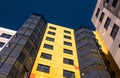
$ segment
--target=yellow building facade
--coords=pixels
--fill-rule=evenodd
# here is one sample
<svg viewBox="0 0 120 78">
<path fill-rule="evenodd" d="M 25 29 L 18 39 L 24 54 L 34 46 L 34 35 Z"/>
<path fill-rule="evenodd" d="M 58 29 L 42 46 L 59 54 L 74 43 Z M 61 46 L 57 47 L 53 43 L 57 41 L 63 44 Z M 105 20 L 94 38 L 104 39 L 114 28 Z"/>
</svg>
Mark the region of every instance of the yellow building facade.
<svg viewBox="0 0 120 78">
<path fill-rule="evenodd" d="M 44 35 L 43 40 L 39 49 L 39 51 L 36 58 L 34 65 L 31 72 L 30 78 L 80 78 L 80 74 L 79 70 L 78 59 L 77 54 L 74 34 L 74 30 L 72 29 L 60 26 L 48 23 L 48 25 L 46 31 Z"/>
</svg>

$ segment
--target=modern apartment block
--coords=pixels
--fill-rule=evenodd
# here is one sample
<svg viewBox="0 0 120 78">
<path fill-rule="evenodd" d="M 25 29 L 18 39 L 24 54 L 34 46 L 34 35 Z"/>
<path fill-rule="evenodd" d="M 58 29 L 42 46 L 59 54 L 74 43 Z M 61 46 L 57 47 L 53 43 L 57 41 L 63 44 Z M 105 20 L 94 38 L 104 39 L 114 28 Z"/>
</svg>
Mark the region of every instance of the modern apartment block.
<svg viewBox="0 0 120 78">
<path fill-rule="evenodd" d="M 0 59 L 0 78 L 28 78 L 28 77 L 30 74 L 35 59 L 40 45 L 43 38 L 43 36 L 47 26 L 47 23 L 43 17 L 44 16 L 38 15 L 40 14 L 33 13 L 27 20 L 23 25 L 16 33 L 13 37 L 8 43 L 2 50 L 0 53 L 1 58 Z M 9 37 L 8 35 L 7 37 Z M 6 35 L 5 36 L 6 38 Z"/>
<path fill-rule="evenodd" d="M 8 29 L 1 27 L 0 28 L 0 51 L 4 48 L 9 41 L 14 35 L 16 32 L 16 31 Z"/>
<path fill-rule="evenodd" d="M 64 27 L 57 25 L 53 25 L 55 24 L 48 23 L 47 28 L 45 32 L 45 34 L 40 47 L 34 64 L 30 77 L 31 78 L 80 78 L 80 76 L 78 60 L 76 48 L 74 33 L 74 30 L 69 28 Z"/>
<path fill-rule="evenodd" d="M 76 44 L 78 55 L 79 64 L 80 70 L 81 78 L 111 78 L 109 72 L 106 70 L 107 66 L 106 66 L 102 56 L 101 55 L 99 47 L 100 49 L 100 47 L 94 33 L 92 32 L 94 31 L 87 27 L 81 27 L 79 28 L 75 31 L 75 34 Z"/>
<path fill-rule="evenodd" d="M 92 17 L 92 21 L 95 27 L 96 27 L 96 31 L 98 35 L 99 33 L 99 42 L 101 41 L 106 44 L 102 45 L 105 47 L 106 45 L 106 50 L 104 50 L 104 53 L 107 58 L 108 65 L 111 67 L 115 76 L 114 78 L 120 78 L 120 0 L 98 0 L 96 6 Z"/>
</svg>

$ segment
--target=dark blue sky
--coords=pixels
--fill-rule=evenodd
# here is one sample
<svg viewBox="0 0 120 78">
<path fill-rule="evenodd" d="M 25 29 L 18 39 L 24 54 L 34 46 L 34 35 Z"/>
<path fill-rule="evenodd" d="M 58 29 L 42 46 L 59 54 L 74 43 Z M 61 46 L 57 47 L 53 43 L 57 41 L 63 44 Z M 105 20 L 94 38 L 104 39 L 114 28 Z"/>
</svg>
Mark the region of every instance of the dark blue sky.
<svg viewBox="0 0 120 78">
<path fill-rule="evenodd" d="M 1 0 L 0 3 L 0 26 L 3 27 L 15 30 L 18 30 L 29 16 L 34 12 L 41 14 L 46 18 L 47 22 L 48 22 L 60 25 L 71 28 L 76 28 L 80 26 L 88 26 L 93 28 L 93 26 L 91 22 L 91 18 L 96 4 L 97 0 Z"/>
</svg>

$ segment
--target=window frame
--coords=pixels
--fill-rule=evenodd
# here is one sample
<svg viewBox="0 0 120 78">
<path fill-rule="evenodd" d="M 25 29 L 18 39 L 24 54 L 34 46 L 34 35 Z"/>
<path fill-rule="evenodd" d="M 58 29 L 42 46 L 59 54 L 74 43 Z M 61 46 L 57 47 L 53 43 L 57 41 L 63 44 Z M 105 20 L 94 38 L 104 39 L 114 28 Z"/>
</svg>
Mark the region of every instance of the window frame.
<svg viewBox="0 0 120 78">
<path fill-rule="evenodd" d="M 64 45 L 68 46 L 72 46 L 72 43 L 70 42 L 64 41 Z"/>
<path fill-rule="evenodd" d="M 102 12 L 100 17 L 99 20 L 101 23 L 103 21 L 105 14 L 106 13 Z"/>
<path fill-rule="evenodd" d="M 50 25 L 49 29 L 56 30 L 56 28 L 51 26 Z"/>
<path fill-rule="evenodd" d="M 47 49 L 53 50 L 54 48 L 54 46 L 49 44 L 44 44 L 44 46 L 43 47 Z"/>
<path fill-rule="evenodd" d="M 54 42 L 55 40 L 55 39 L 50 37 L 46 37 L 46 40 L 49 41 Z"/>
<path fill-rule="evenodd" d="M 0 37 L 4 38 L 9 39 L 13 36 L 11 35 L 6 33 L 2 33 L 0 36 Z"/>
<path fill-rule="evenodd" d="M 0 41 L 0 48 L 2 48 L 5 44 L 5 43 Z"/>
<path fill-rule="evenodd" d="M 73 55 L 73 51 L 68 49 L 65 49 L 64 47 L 63 52 L 67 54 Z"/>
<path fill-rule="evenodd" d="M 48 32 L 49 35 L 54 35 L 55 37 L 55 32 L 49 31 Z"/>
<path fill-rule="evenodd" d="M 114 41 L 114 39 L 115 39 L 119 30 L 119 26 L 116 24 L 115 23 L 110 34 L 110 35 Z"/>
<path fill-rule="evenodd" d="M 75 72 L 70 71 L 66 70 L 63 70 L 63 77 L 70 78 L 75 78 Z"/>
<path fill-rule="evenodd" d="M 52 55 L 44 52 L 42 52 L 40 58 L 49 59 L 47 60 L 52 60 Z"/>
<path fill-rule="evenodd" d="M 108 16 L 104 25 L 104 28 L 107 30 L 110 24 L 111 20 Z"/>
<path fill-rule="evenodd" d="M 66 58 L 63 58 L 63 63 L 66 64 L 70 65 L 74 65 L 74 60 Z"/>
<path fill-rule="evenodd" d="M 45 73 L 49 73 L 50 71 L 50 66 L 45 65 L 41 64 L 38 64 L 37 69 L 37 71 L 40 71 Z"/>
</svg>

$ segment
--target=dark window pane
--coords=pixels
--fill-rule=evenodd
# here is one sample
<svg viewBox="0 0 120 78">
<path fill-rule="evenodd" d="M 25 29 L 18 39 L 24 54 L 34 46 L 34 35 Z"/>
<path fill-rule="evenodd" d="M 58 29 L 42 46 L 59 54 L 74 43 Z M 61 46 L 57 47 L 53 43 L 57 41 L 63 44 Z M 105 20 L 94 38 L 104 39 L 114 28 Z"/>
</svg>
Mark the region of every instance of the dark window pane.
<svg viewBox="0 0 120 78">
<path fill-rule="evenodd" d="M 54 38 L 46 37 L 46 40 L 54 42 Z"/>
<path fill-rule="evenodd" d="M 53 46 L 52 45 L 44 44 L 44 48 L 50 49 L 53 50 Z"/>
<path fill-rule="evenodd" d="M 113 0 L 112 6 L 115 7 L 117 6 L 118 0 Z"/>
<path fill-rule="evenodd" d="M 64 70 L 63 71 L 63 77 L 70 78 L 75 78 L 75 73 L 70 71 Z"/>
<path fill-rule="evenodd" d="M 105 23 L 104 27 L 107 31 L 109 25 L 111 21 L 111 20 L 108 16 L 107 19 Z"/>
<path fill-rule="evenodd" d="M 52 26 L 48 27 L 53 30 L 57 30 L 56 29 L 55 27 L 50 27 Z"/>
<path fill-rule="evenodd" d="M 64 38 L 72 40 L 71 39 L 71 37 L 69 36 L 64 35 Z"/>
<path fill-rule="evenodd" d="M 111 0 L 106 0 L 107 3 L 111 2 L 109 1 Z"/>
<path fill-rule="evenodd" d="M 64 45 L 72 46 L 72 43 L 64 41 Z"/>
<path fill-rule="evenodd" d="M 5 43 L 1 42 L 0 43 L 0 47 L 3 47 Z"/>
<path fill-rule="evenodd" d="M 97 18 L 100 12 L 100 9 L 98 7 L 96 14 L 96 16 Z"/>
<path fill-rule="evenodd" d="M 64 53 L 71 54 L 73 54 L 73 51 L 72 50 L 64 49 Z"/>
<path fill-rule="evenodd" d="M 51 66 L 41 65 L 43 64 L 38 64 L 37 69 L 39 71 L 40 71 L 44 72 L 49 73 L 50 67 Z"/>
<path fill-rule="evenodd" d="M 51 60 L 52 56 L 52 55 L 45 53 L 41 53 L 41 56 L 39 57 Z"/>
<path fill-rule="evenodd" d="M 63 61 L 65 64 L 74 65 L 74 61 L 70 59 L 64 58 Z"/>
<path fill-rule="evenodd" d="M 22 63 L 23 63 L 26 57 L 24 53 L 22 51 L 18 58 L 18 60 Z"/>
<path fill-rule="evenodd" d="M 11 38 L 9 37 L 13 36 L 8 34 L 4 33 L 0 36 L 1 37 L 9 39 Z"/>
<path fill-rule="evenodd" d="M 114 26 L 110 35 L 113 39 L 114 40 L 116 36 L 119 29 L 118 25 L 114 24 Z"/>
<path fill-rule="evenodd" d="M 102 22 L 105 14 L 103 11 L 100 17 L 99 21 Z"/>
<path fill-rule="evenodd" d="M 71 32 L 66 30 L 64 30 L 64 34 L 65 33 L 71 34 Z"/>
<path fill-rule="evenodd" d="M 55 35 L 55 33 L 50 31 L 48 31 L 48 34 L 53 35 Z"/>
</svg>

